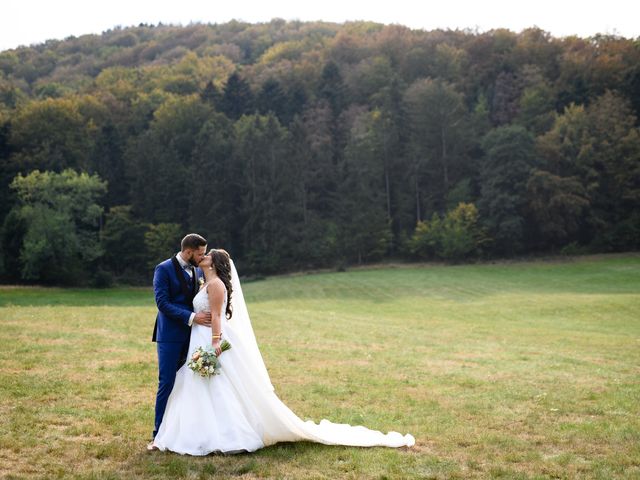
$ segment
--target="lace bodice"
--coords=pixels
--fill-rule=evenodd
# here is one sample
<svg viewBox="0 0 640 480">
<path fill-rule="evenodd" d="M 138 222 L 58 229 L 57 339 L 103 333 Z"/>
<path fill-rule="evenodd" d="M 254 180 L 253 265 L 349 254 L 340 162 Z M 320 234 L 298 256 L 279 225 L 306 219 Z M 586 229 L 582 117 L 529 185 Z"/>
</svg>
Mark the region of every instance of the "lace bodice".
<svg viewBox="0 0 640 480">
<path fill-rule="evenodd" d="M 193 304 L 194 312 L 210 312 L 210 306 L 209 299 L 206 286 L 197 293 L 193 300 Z M 221 308 L 221 312 L 225 312 L 226 308 L 227 300 L 226 289 L 223 303 Z"/>
</svg>

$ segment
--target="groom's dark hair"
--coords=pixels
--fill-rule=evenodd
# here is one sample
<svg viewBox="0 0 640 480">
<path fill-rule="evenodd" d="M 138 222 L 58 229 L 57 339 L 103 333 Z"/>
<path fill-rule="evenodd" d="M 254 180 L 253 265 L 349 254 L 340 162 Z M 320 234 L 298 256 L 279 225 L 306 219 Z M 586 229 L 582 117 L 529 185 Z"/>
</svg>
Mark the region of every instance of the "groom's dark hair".
<svg viewBox="0 0 640 480">
<path fill-rule="evenodd" d="M 192 249 L 196 250 L 199 248 L 207 245 L 206 239 L 200 235 L 193 233 L 187 235 L 182 239 L 181 244 L 181 250 L 183 251 L 186 249 Z"/>
</svg>

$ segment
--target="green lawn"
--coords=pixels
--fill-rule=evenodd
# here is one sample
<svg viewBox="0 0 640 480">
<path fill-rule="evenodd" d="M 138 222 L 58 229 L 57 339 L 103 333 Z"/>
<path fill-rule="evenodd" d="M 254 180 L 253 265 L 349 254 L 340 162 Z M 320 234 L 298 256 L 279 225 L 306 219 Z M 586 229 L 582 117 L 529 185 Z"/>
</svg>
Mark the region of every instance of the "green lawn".
<svg viewBox="0 0 640 480">
<path fill-rule="evenodd" d="M 568 478 L 640 478 L 640 255 L 629 254 L 546 261 L 455 266 L 392 266 L 335 273 L 283 276 L 243 285 L 259 343 L 278 394 L 301 418 L 361 424 L 377 429 L 413 433 L 418 443 L 413 449 L 368 449 L 324 446 L 309 443 L 281 444 L 247 455 L 194 458 L 145 451 L 152 427 L 157 372 L 154 344 L 150 342 L 155 313 L 151 289 L 74 290 L 0 287 L 0 477 L 13 478 L 347 478 Z"/>
</svg>

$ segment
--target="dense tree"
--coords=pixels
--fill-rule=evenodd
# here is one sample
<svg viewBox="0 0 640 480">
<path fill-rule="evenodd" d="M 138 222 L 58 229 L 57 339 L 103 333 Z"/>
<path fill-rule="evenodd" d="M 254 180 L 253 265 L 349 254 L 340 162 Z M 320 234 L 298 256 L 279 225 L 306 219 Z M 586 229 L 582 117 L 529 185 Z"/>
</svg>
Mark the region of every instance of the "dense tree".
<svg viewBox="0 0 640 480">
<path fill-rule="evenodd" d="M 412 122 L 412 138 L 411 142 L 413 153 L 420 163 L 424 164 L 429 175 L 439 172 L 436 176 L 437 180 L 428 182 L 435 187 L 429 194 L 431 198 L 430 207 L 438 211 L 444 210 L 448 193 L 453 181 L 452 175 L 456 164 L 460 162 L 465 142 L 461 135 L 462 131 L 462 123 L 466 113 L 462 96 L 451 86 L 442 82 L 428 79 L 415 82 L 407 91 L 406 96 L 407 108 L 410 113 Z"/>
<path fill-rule="evenodd" d="M 485 230 L 480 224 L 478 211 L 474 204 L 461 203 L 453 209 L 449 211 L 442 217 L 435 212 L 430 221 L 419 221 L 410 240 L 410 248 L 413 254 L 420 258 L 426 259 L 439 258 L 449 260 L 462 260 L 471 256 L 478 255 L 491 242 Z"/>
<path fill-rule="evenodd" d="M 12 200 L 9 186 L 14 177 L 18 172 L 16 165 L 10 162 L 11 150 L 9 142 L 10 126 L 9 122 L 4 119 L 0 114 L 0 219 L 4 218 L 11 208 Z"/>
<path fill-rule="evenodd" d="M 197 136 L 211 114 L 210 107 L 202 103 L 197 96 L 171 98 L 156 110 L 150 128 L 129 144 L 126 154 L 131 182 L 131 203 L 136 214 L 152 223 L 158 222 L 188 224 L 188 210 L 193 192 L 191 184 L 192 156 L 195 149 Z"/>
<path fill-rule="evenodd" d="M 9 211 L 4 220 L 0 239 L 1 245 L 0 272 L 3 278 L 12 282 L 18 282 L 22 280 L 22 270 L 20 254 L 22 247 L 23 240 L 27 232 L 27 223 L 25 218 L 21 214 L 15 207 Z"/>
<path fill-rule="evenodd" d="M 392 237 L 388 201 L 385 189 L 385 179 L 387 156 L 384 145 L 384 137 L 376 135 L 377 123 L 381 121 L 381 113 L 376 111 L 361 114 L 352 128 L 341 169 L 342 182 L 339 187 L 339 217 L 342 225 L 340 237 L 340 251 L 349 260 L 361 263 L 365 260 L 381 258 L 390 248 Z"/>
<path fill-rule="evenodd" d="M 129 202 L 130 198 L 129 194 L 131 189 L 130 180 L 127 176 L 127 171 L 124 162 L 124 153 L 125 147 L 122 134 L 115 125 L 109 122 L 104 125 L 96 132 L 94 150 L 93 154 L 89 160 L 90 167 L 88 171 L 97 173 L 100 177 L 106 181 L 109 187 L 105 199 L 105 206 L 111 206 Z"/>
<path fill-rule="evenodd" d="M 241 206 L 237 212 L 243 223 L 242 235 L 243 251 L 248 267 L 254 271 L 272 272 L 277 271 L 280 265 L 291 261 L 291 251 L 288 247 L 294 244 L 299 216 L 298 202 L 295 201 L 295 190 L 292 176 L 291 158 L 288 154 L 288 132 L 279 123 L 273 115 L 263 116 L 254 115 L 243 117 L 236 125 L 234 152 L 234 161 L 237 165 L 236 170 L 241 172 L 246 177 L 240 188 Z"/>
<path fill-rule="evenodd" d="M 291 176 L 294 188 L 294 198 L 297 202 L 296 209 L 300 212 L 301 221 L 298 225 L 298 240 L 293 247 L 298 263 L 305 266 L 325 266 L 332 265 L 332 260 L 336 257 L 338 245 L 337 222 L 335 216 L 337 201 L 337 169 L 333 167 L 330 130 L 329 124 L 330 116 L 329 107 L 307 111 L 303 119 L 298 117 L 290 124 L 291 140 Z"/>
<path fill-rule="evenodd" d="M 240 197 L 237 181 L 243 177 L 242 170 L 237 169 L 232 160 L 234 136 L 233 125 L 224 115 L 217 113 L 210 116 L 198 133 L 192 155 L 188 185 L 190 191 L 187 217 L 191 230 L 199 232 L 206 237 L 212 247 L 223 247 L 234 254 L 240 247 L 238 232 L 240 227 L 235 218 Z"/>
<path fill-rule="evenodd" d="M 255 101 L 253 93 L 247 81 L 240 76 L 237 72 L 229 76 L 225 85 L 222 98 L 220 101 L 219 110 L 226 114 L 230 119 L 237 120 L 243 115 L 253 113 Z"/>
<path fill-rule="evenodd" d="M 101 232 L 101 242 L 105 253 L 101 260 L 101 266 L 119 278 L 131 281 L 135 281 L 140 276 L 140 271 L 144 270 L 148 254 L 145 250 L 145 235 L 149 226 L 137 220 L 133 214 L 131 206 L 113 206 L 105 216 L 104 227 Z"/>
<path fill-rule="evenodd" d="M 179 250 L 180 240 L 184 234 L 180 225 L 176 223 L 160 223 L 150 225 L 144 236 L 144 246 L 148 260 L 147 266 L 150 270 L 157 264 L 174 254 Z"/>
<path fill-rule="evenodd" d="M 269 113 L 273 113 L 281 121 L 285 116 L 287 112 L 287 97 L 280 83 L 276 79 L 270 78 L 261 87 L 260 91 L 256 99 L 256 105 L 258 113 L 265 115 Z"/>
<path fill-rule="evenodd" d="M 12 161 L 20 172 L 26 172 L 37 169 L 60 171 L 67 168 L 88 169 L 88 157 L 92 149 L 91 125 L 83 118 L 79 111 L 77 102 L 67 99 L 46 99 L 42 101 L 34 101 L 25 106 L 11 121 L 11 129 L 10 142 L 13 150 Z"/>
<path fill-rule="evenodd" d="M 202 100 L 208 103 L 214 107 L 219 106 L 222 98 L 222 93 L 218 87 L 211 81 L 209 81 L 201 92 L 200 95 Z"/>
<path fill-rule="evenodd" d="M 510 71 L 502 71 L 497 77 L 493 86 L 491 111 L 492 119 L 495 125 L 509 124 L 515 119 L 519 112 L 519 100 L 522 94 L 522 90 L 521 79 L 514 73 Z"/>
<path fill-rule="evenodd" d="M 528 231 L 526 186 L 532 171 L 536 164 L 535 139 L 523 126 L 501 126 L 489 132 L 483 140 L 482 147 L 486 154 L 480 172 L 481 195 L 479 201 L 479 210 L 484 222 L 495 241 L 495 245 L 501 252 L 514 253 L 521 251 L 526 245 L 526 235 Z"/>
<path fill-rule="evenodd" d="M 301 130 L 297 136 L 296 148 L 298 154 L 294 158 L 297 163 L 297 169 L 302 200 L 304 206 L 303 210 L 304 218 L 308 219 L 314 212 L 322 218 L 330 218 L 335 210 L 335 196 L 339 179 L 339 173 L 335 161 L 333 152 L 334 146 L 334 124 L 330 108 L 325 101 L 312 106 L 305 111 L 298 126 Z"/>
<path fill-rule="evenodd" d="M 535 169 L 527 182 L 528 206 L 534 218 L 539 231 L 540 237 L 539 241 L 546 242 L 551 246 L 560 246 L 579 239 L 576 236 L 583 221 L 583 213 L 589 204 L 585 189 L 577 177 L 562 177 L 543 170 Z"/>
<path fill-rule="evenodd" d="M 106 191 L 106 184 L 97 176 L 76 173 L 72 170 L 65 170 L 61 173 L 41 172 L 36 170 L 28 175 L 16 177 L 11 186 L 16 192 L 18 202 L 13 210 L 13 218 L 21 224 L 24 234 L 20 241 L 14 236 L 12 240 L 13 246 L 19 244 L 19 250 L 7 253 L 19 256 L 20 276 L 22 280 L 45 282 L 59 282 L 77 284 L 87 280 L 92 272 L 91 266 L 103 254 L 99 236 L 99 225 L 103 209 L 98 202 Z"/>
<path fill-rule="evenodd" d="M 186 231 L 200 231 L 216 246 L 227 248 L 247 272 L 260 273 L 319 267 L 400 256 L 455 260 L 486 255 L 505 256 L 567 248 L 593 252 L 640 248 L 640 52 L 636 41 L 612 35 L 555 38 L 541 29 L 474 31 L 425 31 L 366 22 L 287 22 L 279 19 L 258 25 L 235 21 L 213 25 L 141 25 L 0 52 L 0 281 L 83 281 L 71 271 L 47 278 L 20 253 L 25 241 L 48 232 L 75 250 L 76 240 L 89 232 L 99 258 L 83 259 L 96 269 L 95 283 L 108 284 L 110 280 L 148 282 L 152 263 L 175 252 L 177 239 Z M 42 178 L 70 169 L 101 181 L 93 204 L 107 211 L 88 227 L 66 210 L 42 203 L 28 209 L 16 186 L 38 169 Z M 131 246 L 145 243 L 135 254 Z"/>
<path fill-rule="evenodd" d="M 600 249 L 610 249 L 635 248 L 639 226 L 633 214 L 640 201 L 640 130 L 635 126 L 636 120 L 626 100 L 611 92 L 607 92 L 596 100 L 589 107 L 571 106 L 557 120 L 552 130 L 540 138 L 540 146 L 548 171 L 560 177 L 578 182 L 588 202 L 589 209 L 585 211 L 584 229 L 580 239 L 582 243 L 592 242 Z"/>
<path fill-rule="evenodd" d="M 324 66 L 320 80 L 318 91 L 318 96 L 328 102 L 328 103 L 335 118 L 345 109 L 347 102 L 347 94 L 346 89 L 339 66 L 335 62 L 331 61 Z"/>
</svg>

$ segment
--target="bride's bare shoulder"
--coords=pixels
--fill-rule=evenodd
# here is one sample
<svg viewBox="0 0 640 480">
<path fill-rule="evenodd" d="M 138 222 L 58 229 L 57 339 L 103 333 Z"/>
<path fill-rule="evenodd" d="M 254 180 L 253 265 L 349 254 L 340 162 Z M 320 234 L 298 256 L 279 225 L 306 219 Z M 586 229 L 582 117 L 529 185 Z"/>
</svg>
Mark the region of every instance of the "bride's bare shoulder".
<svg viewBox="0 0 640 480">
<path fill-rule="evenodd" d="M 216 278 L 212 279 L 207 285 L 207 291 L 210 296 L 213 295 L 217 294 L 221 292 L 224 293 L 225 289 L 224 282 L 223 284 L 222 280 L 216 277 Z"/>
</svg>

